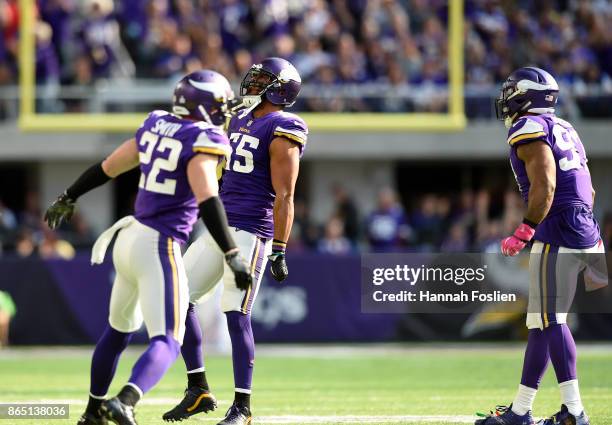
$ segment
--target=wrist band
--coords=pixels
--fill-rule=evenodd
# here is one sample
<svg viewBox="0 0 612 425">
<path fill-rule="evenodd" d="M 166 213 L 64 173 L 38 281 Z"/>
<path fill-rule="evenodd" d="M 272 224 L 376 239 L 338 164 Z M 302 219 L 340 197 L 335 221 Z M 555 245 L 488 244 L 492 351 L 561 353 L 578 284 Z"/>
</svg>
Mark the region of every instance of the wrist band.
<svg viewBox="0 0 612 425">
<path fill-rule="evenodd" d="M 283 252 L 283 254 L 286 250 L 287 243 L 277 239 L 274 239 L 272 245 L 272 251 L 275 252 Z"/>
<path fill-rule="evenodd" d="M 525 224 L 534 229 L 536 228 L 538 224 L 526 218 L 524 218 L 522 222 L 524 224 Z"/>
</svg>

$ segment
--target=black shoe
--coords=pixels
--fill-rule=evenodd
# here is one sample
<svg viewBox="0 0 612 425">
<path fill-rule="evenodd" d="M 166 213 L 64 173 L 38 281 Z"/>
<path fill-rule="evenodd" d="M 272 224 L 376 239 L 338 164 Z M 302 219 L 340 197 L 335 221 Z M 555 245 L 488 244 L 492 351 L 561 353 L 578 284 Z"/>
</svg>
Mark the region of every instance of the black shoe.
<svg viewBox="0 0 612 425">
<path fill-rule="evenodd" d="M 77 425 L 108 425 L 108 420 L 99 414 L 95 414 L 88 412 L 82 414 L 77 423 Z"/>
<path fill-rule="evenodd" d="M 530 410 L 524 415 L 520 416 L 514 413 L 511 409 L 512 405 L 509 406 L 497 406 L 495 411 L 488 415 L 483 419 L 479 419 L 475 421 L 475 425 L 534 425 L 534 421 Z"/>
<path fill-rule="evenodd" d="M 190 387 L 185 390 L 184 397 L 179 404 L 163 415 L 163 420 L 168 421 L 181 421 L 201 412 L 207 413 L 207 412 L 215 410 L 217 406 L 217 401 L 212 393 L 199 387 Z"/>
<path fill-rule="evenodd" d="M 133 406 L 124 404 L 116 397 L 115 397 L 103 402 L 100 408 L 100 411 L 103 417 L 118 425 L 137 425 L 134 415 L 134 410 Z"/>
<path fill-rule="evenodd" d="M 584 411 L 578 416 L 575 416 L 570 413 L 565 405 L 561 405 L 561 410 L 551 417 L 538 422 L 538 425 L 567 425 L 565 424 L 574 425 L 589 425 L 590 423 L 589 418 Z"/>
<path fill-rule="evenodd" d="M 233 404 L 228 410 L 224 419 L 216 425 L 251 425 L 252 419 L 251 412 L 249 408 Z"/>
</svg>

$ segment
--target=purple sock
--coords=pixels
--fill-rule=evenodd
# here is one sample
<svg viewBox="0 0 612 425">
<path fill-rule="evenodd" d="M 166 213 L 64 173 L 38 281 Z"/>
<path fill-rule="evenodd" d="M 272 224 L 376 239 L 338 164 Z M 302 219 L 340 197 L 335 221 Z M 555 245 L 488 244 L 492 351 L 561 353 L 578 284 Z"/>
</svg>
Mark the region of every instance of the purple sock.
<svg viewBox="0 0 612 425">
<path fill-rule="evenodd" d="M 132 369 L 132 373 L 128 382 L 135 385 L 141 390 L 143 394 L 147 392 L 159 381 L 174 362 L 178 356 L 180 349 L 179 343 L 173 338 L 166 335 L 161 335 L 152 338 L 148 348 L 140 357 Z"/>
<path fill-rule="evenodd" d="M 558 383 L 569 381 L 577 378 L 576 362 L 577 356 L 575 342 L 569 328 L 566 324 L 556 324 L 550 326 L 543 331 L 547 339 L 551 360 L 557 377 Z"/>
<path fill-rule="evenodd" d="M 127 346 L 131 338 L 132 334 L 124 333 L 118 331 L 107 325 L 106 329 L 97 343 L 92 357 L 91 370 L 91 374 L 90 393 L 98 398 L 106 395 L 109 387 L 114 376 L 119 359 L 121 354 Z"/>
<path fill-rule="evenodd" d="M 181 353 L 188 372 L 191 371 L 203 369 L 204 365 L 202 350 L 202 333 L 199 321 L 194 308 L 194 304 L 190 303 L 187 313 L 185 334 L 183 344 L 181 348 Z"/>
<path fill-rule="evenodd" d="M 524 360 L 521 382 L 522 385 L 535 389 L 538 389 L 541 380 L 547 368 L 549 360 L 549 353 L 547 340 L 544 332 L 539 329 L 530 329 L 528 335 L 528 341 L 525 353 Z"/>
<path fill-rule="evenodd" d="M 251 387 L 254 362 L 254 340 L 251 326 L 250 315 L 246 315 L 240 312 L 233 311 L 226 313 L 228 328 L 232 344 L 232 353 L 235 388 L 250 391 Z"/>
</svg>

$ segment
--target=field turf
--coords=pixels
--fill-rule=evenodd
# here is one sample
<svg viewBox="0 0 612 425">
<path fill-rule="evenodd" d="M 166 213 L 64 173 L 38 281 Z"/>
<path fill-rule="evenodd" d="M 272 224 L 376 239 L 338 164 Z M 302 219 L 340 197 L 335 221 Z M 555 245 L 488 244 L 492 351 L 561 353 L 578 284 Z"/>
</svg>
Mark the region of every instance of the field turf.
<svg viewBox="0 0 612 425">
<path fill-rule="evenodd" d="M 474 412 L 484 412 L 501 403 L 511 403 L 517 386 L 522 362 L 522 349 L 520 345 L 497 346 L 474 344 L 468 345 L 347 346 L 287 347 L 258 347 L 254 381 L 255 389 L 252 401 L 255 425 L 280 424 L 309 424 L 372 423 L 380 425 L 425 423 L 430 424 L 470 423 L 475 419 Z M 88 392 L 90 348 L 0 349 L 0 403 L 15 402 L 70 402 L 70 420 L 28 419 L 0 419 L 0 425 L 75 424 L 84 407 Z M 612 346 L 583 346 L 579 347 L 579 370 L 582 395 L 593 425 L 612 425 Z M 180 359 L 154 390 L 149 393 L 138 407 L 137 415 L 140 425 L 162 425 L 161 414 L 180 399 L 185 384 L 183 363 Z M 220 403 L 219 409 L 208 415 L 199 414 L 184 424 L 216 424 L 229 405 L 233 394 L 231 360 L 224 356 L 207 357 L 208 379 Z M 549 368 L 533 409 L 536 417 L 548 416 L 559 409 L 558 391 L 553 371 Z M 131 367 L 141 347 L 135 347 L 124 355 L 110 392 L 114 394 L 127 379 Z"/>
</svg>

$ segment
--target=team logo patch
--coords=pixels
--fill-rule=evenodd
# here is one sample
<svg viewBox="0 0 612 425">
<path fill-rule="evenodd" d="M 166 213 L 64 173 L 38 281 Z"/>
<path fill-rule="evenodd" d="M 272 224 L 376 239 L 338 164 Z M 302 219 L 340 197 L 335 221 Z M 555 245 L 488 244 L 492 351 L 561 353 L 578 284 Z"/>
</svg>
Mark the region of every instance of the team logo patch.
<svg viewBox="0 0 612 425">
<path fill-rule="evenodd" d="M 249 120 L 246 125 L 249 126 L 251 126 L 253 122 L 253 120 Z"/>
</svg>

